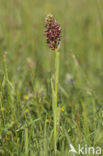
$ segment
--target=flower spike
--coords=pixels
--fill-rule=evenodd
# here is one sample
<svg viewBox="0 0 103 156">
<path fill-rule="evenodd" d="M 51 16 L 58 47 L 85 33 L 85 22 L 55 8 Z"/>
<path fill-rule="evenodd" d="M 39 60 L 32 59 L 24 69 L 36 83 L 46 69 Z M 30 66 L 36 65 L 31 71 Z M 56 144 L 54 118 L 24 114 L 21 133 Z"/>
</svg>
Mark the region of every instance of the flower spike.
<svg viewBox="0 0 103 156">
<path fill-rule="evenodd" d="M 45 19 L 45 29 L 46 27 L 45 34 L 47 42 L 48 45 L 50 49 L 54 50 L 59 48 L 61 39 L 61 29 L 59 24 L 57 23 L 52 14 L 51 14 L 47 15 L 47 17 Z"/>
</svg>

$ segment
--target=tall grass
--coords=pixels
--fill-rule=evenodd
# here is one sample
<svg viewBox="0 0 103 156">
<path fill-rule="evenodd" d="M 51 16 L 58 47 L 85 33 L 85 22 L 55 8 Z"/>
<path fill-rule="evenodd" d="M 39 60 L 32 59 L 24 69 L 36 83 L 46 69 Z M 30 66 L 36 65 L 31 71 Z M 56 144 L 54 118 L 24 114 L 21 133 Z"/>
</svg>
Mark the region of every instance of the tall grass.
<svg viewBox="0 0 103 156">
<path fill-rule="evenodd" d="M 79 0 L 66 1 L 66 6 L 63 0 L 58 1 L 38 0 L 33 1 L 24 0 L 26 1 L 14 0 L 7 1 L 5 0 L 0 0 L 0 155 L 3 156 L 54 156 L 55 154 L 59 156 L 72 156 L 72 153 L 68 153 L 70 149 L 69 145 L 72 144 L 78 150 L 78 144 L 97 147 L 98 146 L 103 149 L 103 134 L 102 130 L 103 126 L 103 105 L 102 107 L 103 99 L 103 88 L 102 86 L 103 74 L 102 70 L 103 66 L 103 54 L 102 52 L 103 48 L 102 41 L 103 43 L 102 32 L 102 7 L 103 9 L 102 1 L 97 1 L 91 0 L 87 1 Z M 63 34 L 62 37 L 60 57 L 58 52 L 52 53 L 52 51 L 48 52 L 48 48 L 45 42 L 45 38 L 43 34 L 45 13 L 52 12 L 61 24 Z M 52 76 L 54 71 L 56 73 L 54 77 Z M 52 94 L 51 91 L 51 85 L 52 87 Z M 52 78 L 50 83 L 51 76 Z"/>
</svg>

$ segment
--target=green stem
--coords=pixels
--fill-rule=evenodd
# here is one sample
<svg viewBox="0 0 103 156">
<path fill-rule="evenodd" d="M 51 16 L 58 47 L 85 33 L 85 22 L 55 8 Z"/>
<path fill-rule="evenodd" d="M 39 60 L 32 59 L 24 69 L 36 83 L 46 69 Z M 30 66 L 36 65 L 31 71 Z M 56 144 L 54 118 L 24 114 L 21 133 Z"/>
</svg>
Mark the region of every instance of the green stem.
<svg viewBox="0 0 103 156">
<path fill-rule="evenodd" d="M 55 61 L 55 98 L 56 102 L 55 100 L 56 106 L 57 108 L 57 101 L 58 89 L 59 75 L 59 53 L 56 49 L 55 51 L 55 56 L 56 54 Z"/>
<path fill-rule="evenodd" d="M 56 155 L 57 146 L 56 148 L 57 140 L 57 112 L 58 114 L 57 109 L 58 93 L 58 89 L 59 75 L 59 53 L 56 49 L 55 51 L 55 84 L 54 97 L 54 145 L 55 153 Z"/>
<path fill-rule="evenodd" d="M 28 128 L 26 126 L 25 131 L 25 152 L 26 156 L 28 156 Z"/>
</svg>

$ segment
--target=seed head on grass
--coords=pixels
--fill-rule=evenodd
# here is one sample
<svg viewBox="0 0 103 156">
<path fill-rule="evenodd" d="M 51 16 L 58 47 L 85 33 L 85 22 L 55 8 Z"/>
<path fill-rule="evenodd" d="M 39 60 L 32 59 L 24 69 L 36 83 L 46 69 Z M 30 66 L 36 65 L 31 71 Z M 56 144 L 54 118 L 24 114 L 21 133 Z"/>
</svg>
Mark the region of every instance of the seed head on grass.
<svg viewBox="0 0 103 156">
<path fill-rule="evenodd" d="M 54 50 L 59 48 L 61 39 L 61 29 L 59 24 L 57 23 L 52 14 L 51 14 L 47 15 L 47 17 L 45 19 L 45 29 L 46 27 L 45 34 L 47 42 L 48 45 L 50 49 Z"/>
</svg>

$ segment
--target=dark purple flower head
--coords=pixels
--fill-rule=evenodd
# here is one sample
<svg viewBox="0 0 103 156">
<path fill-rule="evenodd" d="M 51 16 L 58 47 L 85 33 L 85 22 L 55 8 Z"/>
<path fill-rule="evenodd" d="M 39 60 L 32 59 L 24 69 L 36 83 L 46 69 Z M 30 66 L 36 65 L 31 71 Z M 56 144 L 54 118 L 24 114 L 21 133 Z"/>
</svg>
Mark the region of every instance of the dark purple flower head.
<svg viewBox="0 0 103 156">
<path fill-rule="evenodd" d="M 52 14 L 50 14 L 46 17 L 45 22 L 45 28 L 46 28 L 45 32 L 47 43 L 50 49 L 51 48 L 53 50 L 58 49 L 60 45 L 61 35 L 61 29 L 59 23 L 58 25 Z"/>
</svg>

